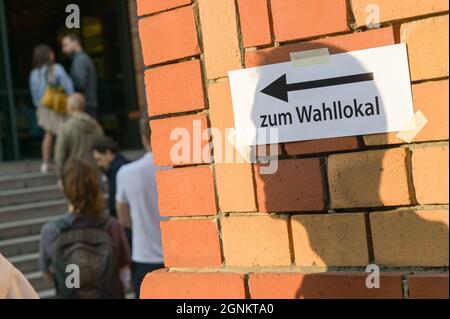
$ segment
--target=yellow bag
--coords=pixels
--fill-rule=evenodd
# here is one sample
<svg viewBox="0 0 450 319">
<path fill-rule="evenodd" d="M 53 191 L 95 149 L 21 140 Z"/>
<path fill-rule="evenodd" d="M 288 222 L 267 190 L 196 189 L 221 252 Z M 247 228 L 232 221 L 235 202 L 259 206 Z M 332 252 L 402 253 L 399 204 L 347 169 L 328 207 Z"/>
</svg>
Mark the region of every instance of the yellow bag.
<svg viewBox="0 0 450 319">
<path fill-rule="evenodd" d="M 41 104 L 59 114 L 64 115 L 67 113 L 67 95 L 63 87 L 56 84 L 56 81 L 53 66 L 49 66 L 48 73 L 47 71 L 46 79 L 47 87 L 43 96 L 41 100 Z"/>
<path fill-rule="evenodd" d="M 64 88 L 60 87 L 56 87 L 51 85 L 49 85 L 46 90 L 43 97 L 42 96 L 41 104 L 46 107 L 58 113 L 63 114 L 67 114 L 67 96 L 65 93 Z"/>
</svg>

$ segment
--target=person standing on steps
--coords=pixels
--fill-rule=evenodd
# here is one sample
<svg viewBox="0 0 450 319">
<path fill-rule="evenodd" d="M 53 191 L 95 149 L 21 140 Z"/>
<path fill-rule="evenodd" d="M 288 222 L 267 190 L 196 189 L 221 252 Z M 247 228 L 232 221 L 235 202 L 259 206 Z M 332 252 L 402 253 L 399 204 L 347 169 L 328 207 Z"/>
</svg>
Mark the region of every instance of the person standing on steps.
<svg viewBox="0 0 450 319">
<path fill-rule="evenodd" d="M 93 141 L 103 135 L 103 130 L 96 120 L 84 112 L 85 108 L 85 98 L 79 93 L 75 93 L 68 97 L 67 105 L 67 109 L 69 116 L 68 120 L 61 126 L 58 137 L 55 149 L 55 162 L 59 170 L 63 169 L 67 161 L 72 158 L 81 159 L 85 160 L 91 164 L 93 168 L 97 168 L 95 162 L 92 156 L 91 150 Z"/>
<path fill-rule="evenodd" d="M 55 55 L 53 50 L 48 45 L 42 44 L 34 47 L 33 58 L 33 69 L 30 74 L 29 80 L 29 84 L 32 101 L 36 109 L 36 113 L 39 126 L 45 131 L 41 146 L 42 159 L 41 172 L 46 173 L 50 168 L 51 155 L 55 137 L 58 134 L 59 130 L 65 119 L 65 115 L 54 110 L 46 106 L 42 103 L 45 95 L 50 86 L 57 86 L 62 87 L 66 95 L 74 94 L 74 87 L 71 79 L 61 65 L 55 62 Z"/>
<path fill-rule="evenodd" d="M 115 218 L 111 218 L 104 212 L 104 201 L 99 185 L 97 174 L 91 164 L 81 159 L 71 159 L 66 164 L 62 172 L 62 190 L 68 201 L 68 212 L 55 221 L 48 222 L 42 227 L 41 234 L 39 267 L 42 272 L 54 280 L 58 298 L 71 299 L 95 299 L 99 298 L 120 299 L 124 298 L 129 279 L 131 258 L 128 244 L 122 226 Z M 78 287 L 71 287 L 67 285 L 68 275 L 77 273 L 68 270 L 78 268 Z"/>
<path fill-rule="evenodd" d="M 99 168 L 102 170 L 106 177 L 108 182 L 108 201 L 110 216 L 117 218 L 116 203 L 116 177 L 119 170 L 122 166 L 130 162 L 120 151 L 119 146 L 112 138 L 105 136 L 95 140 L 92 147 L 92 154 Z M 131 231 L 130 228 L 124 228 L 131 247 L 132 240 Z"/>
<path fill-rule="evenodd" d="M 136 297 L 139 298 L 141 284 L 146 274 L 157 269 L 164 267 L 161 238 L 160 222 L 163 218 L 160 215 L 158 205 L 158 198 L 155 175 L 156 167 L 153 163 L 153 156 L 151 151 L 150 138 L 150 129 L 147 117 L 143 117 L 140 122 L 141 140 L 147 152 L 141 159 L 121 167 L 117 174 L 117 180 L 116 203 L 119 220 L 125 228 L 132 228 L 132 279 Z"/>
<path fill-rule="evenodd" d="M 64 36 L 62 40 L 62 49 L 64 53 L 72 58 L 72 62 L 70 70 L 70 76 L 74 84 L 75 91 L 84 95 L 86 99 L 86 113 L 97 119 L 97 110 L 98 106 L 97 97 L 97 77 L 95 65 L 89 55 L 85 53 L 82 46 L 80 37 L 75 34 L 71 33 Z"/>
</svg>

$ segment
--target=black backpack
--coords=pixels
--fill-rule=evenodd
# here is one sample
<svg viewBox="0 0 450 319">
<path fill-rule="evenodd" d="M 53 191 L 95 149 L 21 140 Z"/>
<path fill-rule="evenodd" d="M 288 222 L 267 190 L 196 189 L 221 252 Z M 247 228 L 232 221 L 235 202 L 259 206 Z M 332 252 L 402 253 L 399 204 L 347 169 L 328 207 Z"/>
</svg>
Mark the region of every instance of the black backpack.
<svg viewBox="0 0 450 319">
<path fill-rule="evenodd" d="M 113 248 L 110 236 L 106 231 L 111 221 L 109 218 L 94 225 L 81 227 L 70 225 L 62 218 L 53 223 L 60 233 L 53 245 L 53 251 L 51 262 L 53 269 L 57 298 L 74 299 L 123 298 L 124 294 L 122 285 L 119 275 L 119 268 L 117 255 Z M 67 282 L 71 274 L 69 265 L 76 265 L 79 270 L 79 288 L 68 287 Z"/>
</svg>

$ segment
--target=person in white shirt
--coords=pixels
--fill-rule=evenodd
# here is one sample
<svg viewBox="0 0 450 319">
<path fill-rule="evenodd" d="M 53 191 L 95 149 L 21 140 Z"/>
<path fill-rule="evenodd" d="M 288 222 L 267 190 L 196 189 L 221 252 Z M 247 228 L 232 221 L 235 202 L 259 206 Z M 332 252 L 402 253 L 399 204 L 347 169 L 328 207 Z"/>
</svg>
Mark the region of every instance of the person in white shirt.
<svg viewBox="0 0 450 319">
<path fill-rule="evenodd" d="M 160 221 L 164 219 L 159 214 L 155 174 L 156 168 L 153 163 L 153 157 L 151 152 L 150 139 L 150 130 L 147 118 L 142 118 L 140 124 L 141 138 L 144 146 L 147 152 L 142 158 L 134 162 L 122 166 L 117 173 L 116 182 L 116 208 L 119 220 L 124 226 L 132 228 L 132 277 L 136 298 L 139 298 L 140 286 L 146 274 L 160 268 L 164 268 L 161 241 Z"/>
</svg>

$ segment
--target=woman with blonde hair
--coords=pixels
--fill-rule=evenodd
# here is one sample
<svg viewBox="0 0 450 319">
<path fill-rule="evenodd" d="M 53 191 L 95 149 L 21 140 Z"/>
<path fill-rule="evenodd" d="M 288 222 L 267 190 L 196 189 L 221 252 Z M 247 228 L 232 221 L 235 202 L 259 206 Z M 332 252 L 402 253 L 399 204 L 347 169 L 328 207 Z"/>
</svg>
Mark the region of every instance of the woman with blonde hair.
<svg viewBox="0 0 450 319">
<path fill-rule="evenodd" d="M 129 268 L 131 261 L 129 246 L 123 229 L 117 220 L 106 215 L 104 208 L 104 201 L 95 171 L 86 161 L 71 158 L 64 167 L 62 175 L 62 185 L 63 191 L 69 202 L 68 213 L 56 221 L 47 223 L 41 231 L 40 257 L 39 264 L 41 271 L 50 275 L 55 282 L 57 297 L 62 298 L 123 298 L 128 279 L 122 280 L 125 274 L 129 277 Z"/>
</svg>

